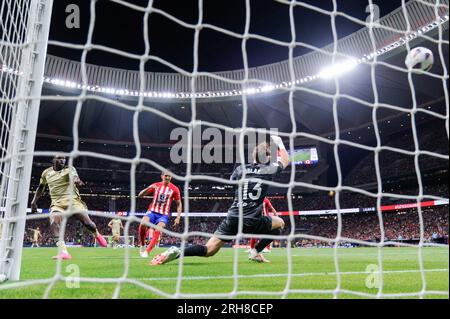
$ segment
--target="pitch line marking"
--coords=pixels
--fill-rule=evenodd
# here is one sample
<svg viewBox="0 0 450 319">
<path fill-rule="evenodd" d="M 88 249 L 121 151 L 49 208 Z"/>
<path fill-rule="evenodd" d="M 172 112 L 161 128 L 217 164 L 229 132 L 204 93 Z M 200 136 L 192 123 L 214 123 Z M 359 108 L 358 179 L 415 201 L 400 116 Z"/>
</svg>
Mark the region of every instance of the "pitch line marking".
<svg viewBox="0 0 450 319">
<path fill-rule="evenodd" d="M 223 279 L 234 279 L 236 277 L 230 274 L 226 276 L 222 275 L 220 276 L 194 276 L 188 277 L 184 275 L 183 280 L 200 280 Z M 245 279 L 250 278 L 283 277 L 287 277 L 290 274 L 254 274 L 252 275 L 241 275 L 235 276 L 239 278 Z M 333 272 L 312 272 L 314 273 L 309 273 L 291 274 L 292 277 L 324 276 L 334 276 L 339 273 Z M 153 278 L 147 277 L 149 278 L 136 278 L 137 280 L 146 281 L 166 281 L 177 280 L 179 277 L 167 277 Z M 393 271 L 383 271 L 382 274 L 403 273 L 418 273 L 422 270 L 395 270 Z M 340 275 L 355 275 L 368 274 L 367 272 L 363 271 L 357 272 L 340 272 Z M 425 269 L 424 272 L 448 272 L 450 269 Z"/>
</svg>

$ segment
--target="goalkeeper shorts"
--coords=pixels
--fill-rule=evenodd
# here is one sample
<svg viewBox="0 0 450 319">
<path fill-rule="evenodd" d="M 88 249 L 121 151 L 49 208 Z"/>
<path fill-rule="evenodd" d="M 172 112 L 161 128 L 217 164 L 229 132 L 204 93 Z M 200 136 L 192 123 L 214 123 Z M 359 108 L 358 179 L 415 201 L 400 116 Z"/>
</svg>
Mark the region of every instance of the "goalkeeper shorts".
<svg viewBox="0 0 450 319">
<path fill-rule="evenodd" d="M 257 219 L 243 218 L 243 234 L 271 234 L 272 230 L 272 218 L 267 216 L 263 216 Z M 233 236 L 238 233 L 239 222 L 239 218 L 233 217 L 227 217 L 219 226 L 214 234 L 217 237 L 221 240 L 225 242 L 229 242 L 234 239 L 225 239 L 220 235 Z"/>
</svg>

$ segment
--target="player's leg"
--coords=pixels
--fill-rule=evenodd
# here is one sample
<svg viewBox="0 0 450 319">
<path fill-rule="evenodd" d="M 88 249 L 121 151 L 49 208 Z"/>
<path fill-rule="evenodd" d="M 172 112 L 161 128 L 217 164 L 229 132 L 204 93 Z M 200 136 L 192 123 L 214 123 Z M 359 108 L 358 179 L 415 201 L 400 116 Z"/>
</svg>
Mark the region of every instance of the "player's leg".
<svg viewBox="0 0 450 319">
<path fill-rule="evenodd" d="M 84 227 L 90 231 L 97 241 L 102 247 L 107 247 L 107 242 L 99 232 L 96 225 L 90 218 L 88 214 L 83 212 L 84 213 L 78 213 L 74 214 L 74 217 L 78 219 L 83 225 Z"/>
<path fill-rule="evenodd" d="M 249 247 L 250 245 L 250 250 L 255 248 L 256 240 L 255 238 L 251 238 L 250 240 Z"/>
<path fill-rule="evenodd" d="M 198 256 L 199 257 L 210 257 L 215 255 L 221 248 L 225 242 L 215 236 L 212 236 L 205 245 L 195 245 L 185 248 L 184 253 L 184 257 Z M 181 250 L 177 247 L 173 246 L 164 252 L 156 256 L 150 263 L 150 265 L 159 265 L 167 263 L 181 256 Z"/>
<path fill-rule="evenodd" d="M 156 244 L 158 242 L 161 231 L 159 230 L 165 228 L 167 223 L 168 223 L 168 216 L 164 215 L 156 214 L 154 215 L 159 215 L 161 216 L 157 216 L 156 223 L 156 224 L 158 228 L 156 229 L 154 229 L 152 238 L 146 250 L 149 254 Z"/>
<path fill-rule="evenodd" d="M 187 257 L 192 256 L 209 257 L 213 256 L 221 249 L 225 242 L 215 236 L 212 236 L 205 245 L 195 245 L 185 248 L 184 252 L 184 256 Z"/>
<path fill-rule="evenodd" d="M 85 212 L 78 212 L 80 213 L 75 213 L 73 216 L 81 222 L 85 228 L 89 230 L 96 239 L 99 244 L 103 247 L 107 247 L 107 242 L 99 232 L 95 223 L 90 219 L 89 215 Z"/>
<path fill-rule="evenodd" d="M 267 234 L 274 235 L 280 235 L 282 230 L 283 229 L 285 225 L 284 220 L 277 216 L 272 216 L 268 217 L 265 217 L 271 220 L 269 222 L 271 226 L 271 231 Z M 259 254 L 264 248 L 272 243 L 273 239 L 267 238 L 263 238 L 255 247 L 256 250 Z M 261 223 L 261 227 L 264 227 L 264 224 L 268 223 L 266 221 L 262 221 Z"/>
<path fill-rule="evenodd" d="M 254 249 L 256 243 L 256 239 L 255 238 L 251 238 L 249 242 L 249 247 L 246 251 L 247 253 L 251 251 L 253 249 Z"/>
<path fill-rule="evenodd" d="M 277 216 L 265 216 L 260 219 L 259 224 L 255 226 L 256 230 L 258 233 L 274 235 L 280 235 L 283 228 L 285 224 L 281 218 Z M 255 248 L 250 251 L 249 255 L 249 259 L 253 261 L 260 262 L 271 262 L 264 257 L 263 257 L 261 253 L 266 247 L 272 243 L 273 239 L 269 238 L 263 238 L 256 244 Z"/>
<path fill-rule="evenodd" d="M 138 231 L 139 239 L 139 245 L 141 248 L 146 246 L 146 239 L 149 229 L 149 227 L 145 224 L 149 224 L 150 222 L 150 214 L 146 214 L 141 220 Z"/>
<path fill-rule="evenodd" d="M 207 251 L 205 257 L 209 257 L 213 256 L 222 248 L 225 243 L 226 242 L 222 240 L 215 236 L 212 236 L 208 241 L 206 244 Z M 185 257 L 186 255 L 186 249 L 185 251 Z M 189 252 L 188 250 L 188 254 L 189 256 Z"/>
<path fill-rule="evenodd" d="M 234 236 L 237 232 L 238 221 L 234 219 L 233 220 L 225 219 L 219 226 L 214 235 L 208 241 L 205 245 L 195 245 L 185 248 L 184 253 L 185 257 L 195 256 L 204 257 L 210 257 L 215 255 L 219 251 L 226 241 L 231 241 L 229 240 L 221 239 L 219 235 Z M 181 254 L 181 250 L 177 247 L 173 246 L 164 252 L 156 256 L 150 263 L 150 265 L 159 265 L 164 264 L 179 257 Z"/>
<path fill-rule="evenodd" d="M 112 235 L 112 243 L 113 249 L 117 249 L 118 243 L 119 245 L 120 238 L 119 234 L 115 232 L 113 232 Z"/>
<path fill-rule="evenodd" d="M 148 224 L 154 223 L 155 219 L 155 215 L 151 212 L 149 212 L 141 219 L 141 223 L 140 223 L 138 232 L 139 236 L 140 256 L 144 258 L 148 258 L 148 254 L 146 250 L 146 238 L 149 227 Z"/>
<path fill-rule="evenodd" d="M 72 258 L 68 251 L 64 241 L 64 237 L 62 240 L 59 239 L 60 229 L 62 221 L 62 216 L 60 215 L 51 215 L 50 218 L 50 229 L 56 245 L 59 249 L 60 251 L 57 255 L 52 257 L 54 259 L 61 259 L 65 260 L 70 259 Z M 58 208 L 53 208 L 52 210 L 51 208 L 51 213 L 62 213 L 63 209 L 60 212 Z"/>
<path fill-rule="evenodd" d="M 75 213 L 72 215 L 81 222 L 85 228 L 89 230 L 97 241 L 102 247 L 107 247 L 107 242 L 103 237 L 98 230 L 96 225 L 90 218 L 87 212 L 88 210 L 87 206 L 82 200 L 78 199 L 74 199 L 70 204 L 73 205 L 67 209 Z"/>
</svg>

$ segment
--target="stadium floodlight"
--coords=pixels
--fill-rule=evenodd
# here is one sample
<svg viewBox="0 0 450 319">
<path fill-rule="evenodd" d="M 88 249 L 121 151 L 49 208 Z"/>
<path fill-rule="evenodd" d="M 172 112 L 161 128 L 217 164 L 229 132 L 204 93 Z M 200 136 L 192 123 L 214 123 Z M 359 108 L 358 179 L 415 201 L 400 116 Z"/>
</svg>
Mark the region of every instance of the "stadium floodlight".
<svg viewBox="0 0 450 319">
<path fill-rule="evenodd" d="M 318 77 L 325 79 L 330 79 L 336 77 L 337 77 L 354 69 L 358 66 L 358 63 L 356 59 L 350 59 L 345 61 L 336 63 L 330 66 L 324 68 L 319 72 Z"/>
<path fill-rule="evenodd" d="M 274 90 L 274 86 L 272 85 L 265 85 L 267 86 L 263 86 L 261 89 L 262 92 L 269 92 Z"/>
</svg>

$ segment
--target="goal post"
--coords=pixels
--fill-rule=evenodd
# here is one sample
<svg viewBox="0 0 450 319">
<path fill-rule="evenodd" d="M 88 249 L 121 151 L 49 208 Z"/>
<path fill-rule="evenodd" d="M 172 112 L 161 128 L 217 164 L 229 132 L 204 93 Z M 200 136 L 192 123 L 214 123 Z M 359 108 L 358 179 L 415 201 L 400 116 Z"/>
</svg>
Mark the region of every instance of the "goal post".
<svg viewBox="0 0 450 319">
<path fill-rule="evenodd" d="M 21 260 L 31 173 L 44 71 L 53 0 L 24 0 L 20 1 L 3 1 L 0 11 L 2 35 L 0 46 L 0 61 L 2 65 L 2 70 L 0 74 L 1 86 L 0 114 L 2 118 L 1 163 L 1 185 L 0 200 L 2 229 L 0 244 L 0 274 L 5 275 L 7 279 L 15 281 L 20 279 Z"/>
</svg>

